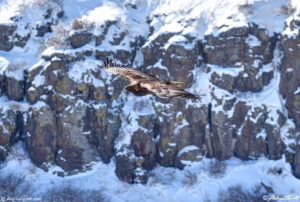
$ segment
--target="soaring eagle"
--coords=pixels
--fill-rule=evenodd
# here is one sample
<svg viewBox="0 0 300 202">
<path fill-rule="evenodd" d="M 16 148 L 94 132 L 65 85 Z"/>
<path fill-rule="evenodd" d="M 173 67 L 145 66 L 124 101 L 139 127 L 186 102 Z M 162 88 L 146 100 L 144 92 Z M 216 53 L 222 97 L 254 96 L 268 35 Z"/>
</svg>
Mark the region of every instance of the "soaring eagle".
<svg viewBox="0 0 300 202">
<path fill-rule="evenodd" d="M 186 91 L 183 88 L 187 86 L 187 83 L 170 81 L 161 80 L 152 75 L 143 72 L 135 69 L 131 67 L 117 65 L 116 63 L 111 60 L 107 59 L 104 65 L 105 69 L 109 72 L 118 76 L 120 76 L 129 80 L 130 84 L 124 88 L 124 91 L 133 93 L 136 96 L 143 96 L 153 94 L 159 97 L 164 98 L 185 98 L 200 99 L 193 94 Z"/>
</svg>

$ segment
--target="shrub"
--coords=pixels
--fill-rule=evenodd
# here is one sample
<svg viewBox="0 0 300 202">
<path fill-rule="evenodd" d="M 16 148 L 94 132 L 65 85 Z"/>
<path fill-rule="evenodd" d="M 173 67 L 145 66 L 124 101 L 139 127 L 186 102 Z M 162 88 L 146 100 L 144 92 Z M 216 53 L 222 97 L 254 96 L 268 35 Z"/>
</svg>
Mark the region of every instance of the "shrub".
<svg viewBox="0 0 300 202">
<path fill-rule="evenodd" d="M 251 191 L 245 190 L 241 185 L 237 185 L 229 187 L 227 190 L 223 190 L 218 193 L 218 201 L 221 202 L 233 201 L 244 202 L 252 201 L 261 202 L 265 201 L 263 198 L 263 196 L 273 194 L 266 190 L 264 186 L 262 186 L 263 183 L 259 184 L 261 185 L 256 185 Z"/>
<path fill-rule="evenodd" d="M 296 10 L 292 5 L 290 0 L 289 2 L 288 0 L 287 5 L 282 5 L 280 8 L 280 9 L 279 13 L 283 15 L 289 15 L 293 14 Z"/>
<path fill-rule="evenodd" d="M 23 176 L 17 176 L 13 174 L 10 174 L 6 175 L 1 175 L 0 178 L 0 196 L 6 198 L 10 197 L 11 198 L 31 197 L 31 195 L 33 192 L 30 185 L 25 181 L 25 177 Z"/>
<path fill-rule="evenodd" d="M 53 3 L 51 4 L 55 4 L 61 7 L 62 9 L 63 5 L 63 0 L 35 0 L 35 2 L 33 3 L 37 4 L 37 6 L 41 9 L 42 9 L 46 7 L 47 8 L 51 8 L 50 4 Z"/>
<path fill-rule="evenodd" d="M 198 181 L 198 178 L 196 173 L 193 173 L 189 171 L 188 170 L 185 174 L 184 180 L 183 181 L 183 185 L 187 187 L 191 187 L 195 185 Z"/>
<path fill-rule="evenodd" d="M 67 46 L 67 38 L 69 35 L 70 31 L 68 27 L 69 26 L 60 25 L 58 25 L 53 28 L 53 36 L 49 38 L 45 41 L 45 45 L 41 45 L 47 48 L 52 46 L 61 47 L 63 47 L 62 48 Z"/>
<path fill-rule="evenodd" d="M 58 202 L 79 202 L 83 201 L 100 202 L 108 201 L 104 195 L 103 192 L 94 190 L 81 190 L 77 188 L 73 187 L 69 184 L 70 185 L 62 185 L 62 187 L 58 186 L 51 189 L 47 191 L 46 195 L 44 195 L 43 200 L 51 202 L 53 201 Z"/>
<path fill-rule="evenodd" d="M 254 14 L 253 13 L 253 5 L 249 3 L 249 2 L 248 0 L 242 4 L 238 6 L 239 11 L 245 14 L 246 15 Z"/>
<path fill-rule="evenodd" d="M 282 168 L 274 167 L 270 168 L 269 168 L 267 172 L 268 174 L 277 175 L 281 175 L 283 171 Z"/>
<path fill-rule="evenodd" d="M 74 30 L 90 30 L 94 28 L 95 28 L 95 23 L 90 22 L 86 19 L 77 19 L 73 20 L 73 21 L 71 25 L 71 29 Z"/>
<path fill-rule="evenodd" d="M 225 175 L 227 166 L 225 162 L 216 160 L 214 161 L 212 161 L 209 166 L 209 172 L 210 176 L 217 177 L 215 178 L 223 177 Z"/>
</svg>

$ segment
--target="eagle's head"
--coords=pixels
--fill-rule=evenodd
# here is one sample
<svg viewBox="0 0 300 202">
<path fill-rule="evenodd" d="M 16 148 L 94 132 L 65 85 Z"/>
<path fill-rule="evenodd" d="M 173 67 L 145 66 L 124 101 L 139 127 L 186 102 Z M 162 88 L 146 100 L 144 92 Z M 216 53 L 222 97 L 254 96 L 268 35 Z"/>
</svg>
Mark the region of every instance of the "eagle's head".
<svg viewBox="0 0 300 202">
<path fill-rule="evenodd" d="M 134 85 L 131 85 L 127 86 L 122 90 L 127 93 L 130 92 L 134 94 L 136 96 L 142 96 L 150 94 L 153 94 L 145 88 L 143 88 L 138 84 Z"/>
<path fill-rule="evenodd" d="M 132 86 L 127 86 L 122 90 L 126 93 L 132 92 L 132 93 L 136 92 L 136 89 Z"/>
</svg>

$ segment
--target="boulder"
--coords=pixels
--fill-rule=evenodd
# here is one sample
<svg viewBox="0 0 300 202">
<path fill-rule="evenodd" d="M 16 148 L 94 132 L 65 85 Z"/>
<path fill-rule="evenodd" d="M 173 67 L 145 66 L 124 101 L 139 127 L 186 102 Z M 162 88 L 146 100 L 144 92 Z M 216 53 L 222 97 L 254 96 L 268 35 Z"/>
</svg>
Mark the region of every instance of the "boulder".
<svg viewBox="0 0 300 202">
<path fill-rule="evenodd" d="M 116 155 L 116 168 L 115 172 L 119 179 L 120 179 L 123 181 L 130 183 L 134 183 L 134 181 L 136 177 L 135 169 L 136 167 L 136 162 L 135 158 L 132 158 L 132 155 L 126 155 L 122 154 L 120 155 Z"/>
<path fill-rule="evenodd" d="M 7 157 L 11 146 L 15 141 L 16 134 L 17 130 L 17 114 L 14 110 L 10 109 L 7 110 L 2 108 L 0 110 L 0 162 L 3 162 L 6 158 Z"/>
<path fill-rule="evenodd" d="M 55 163 L 55 159 L 57 148 L 58 133 L 57 130 L 57 123 L 55 114 L 52 110 L 46 103 L 40 101 L 33 105 L 32 107 L 25 116 L 24 127 L 24 132 L 23 137 L 32 162 L 39 167 L 46 169 L 46 165 L 50 163 L 51 164 Z"/>
<path fill-rule="evenodd" d="M 94 36 L 90 33 L 86 32 L 79 31 L 81 32 L 74 32 L 69 38 L 70 43 L 73 48 L 78 48 L 83 46 L 90 42 L 92 40 L 92 36 Z"/>
<path fill-rule="evenodd" d="M 294 155 L 294 161 L 293 165 L 294 171 L 294 175 L 299 178 L 300 178 L 300 148 L 299 146 L 296 150 L 295 154 Z"/>
<path fill-rule="evenodd" d="M 37 24 L 36 27 L 37 32 L 36 36 L 39 37 L 43 37 L 46 33 L 51 32 L 52 32 L 51 25 L 52 27 L 52 23 L 50 22 L 41 22 Z"/>
<path fill-rule="evenodd" d="M 300 68 L 300 60 L 299 56 L 300 52 L 300 46 L 297 45 L 300 41 L 299 20 L 293 19 L 290 23 L 286 25 L 286 29 L 290 30 L 295 32 L 294 36 L 290 37 L 289 35 L 283 35 L 281 39 L 281 44 L 283 48 L 284 55 L 281 61 L 280 70 L 281 68 L 280 88 L 280 92 L 282 96 L 286 100 L 285 104 L 288 110 L 288 115 L 295 121 L 296 127 L 300 128 Z"/>
<path fill-rule="evenodd" d="M 156 145 L 153 139 L 153 135 L 146 133 L 143 130 L 139 129 L 133 134 L 131 141 L 131 145 L 136 156 L 141 156 L 145 159 L 144 160 L 141 165 L 143 169 L 150 170 L 152 170 L 154 167 L 156 163 Z"/>
<path fill-rule="evenodd" d="M 211 122 L 212 134 L 212 140 L 214 155 L 215 158 L 219 160 L 224 160 L 228 159 L 233 156 L 233 152 L 232 149 L 234 143 L 233 139 L 234 131 L 231 121 L 224 112 L 220 111 L 216 111 L 212 110 L 211 114 L 211 118 L 213 121 Z"/>
<path fill-rule="evenodd" d="M 148 70 L 150 66 L 151 67 L 149 72 L 154 75 L 156 75 L 161 79 L 173 80 L 185 82 L 189 82 L 193 80 L 192 75 L 190 72 L 195 66 L 199 66 L 202 61 L 202 58 L 199 51 L 199 47 L 198 41 L 194 38 L 188 35 L 184 36 L 180 35 L 176 35 L 176 33 L 167 33 L 159 35 L 155 38 L 148 42 L 143 46 L 141 50 L 143 54 L 144 59 L 144 63 L 143 68 Z"/>
<path fill-rule="evenodd" d="M 87 116 L 88 106 L 86 103 L 81 100 L 77 100 L 74 104 L 67 107 L 60 113 L 57 116 L 57 129 L 58 133 L 57 142 L 57 146 L 59 149 L 58 155 L 56 157 L 56 161 L 58 165 L 62 167 L 66 171 L 73 171 L 77 169 L 79 170 L 83 168 L 84 165 L 89 163 L 93 161 L 99 160 L 99 152 L 97 148 L 97 138 L 90 127 L 87 127 L 90 121 L 90 116 Z"/>
<path fill-rule="evenodd" d="M 185 147 L 178 152 L 175 162 L 176 167 L 180 169 L 184 169 L 184 167 L 190 165 L 194 162 L 200 162 L 203 158 L 202 153 L 200 149 L 194 145 L 190 145 Z"/>
<path fill-rule="evenodd" d="M 25 95 L 24 91 L 25 87 L 25 81 L 23 80 L 19 80 L 15 78 L 6 76 L 5 79 L 5 92 L 8 98 L 12 100 L 19 101 L 23 100 Z"/>
<path fill-rule="evenodd" d="M 0 25 L 0 50 L 6 51 L 10 51 L 13 47 L 14 46 L 13 37 L 15 30 L 16 32 L 17 26 L 13 25 Z"/>
<path fill-rule="evenodd" d="M 205 54 L 207 59 L 207 63 L 214 65 L 222 66 L 224 68 L 230 67 L 233 68 L 238 68 L 236 71 L 238 75 L 234 75 L 226 73 L 222 73 L 213 70 L 211 77 L 211 82 L 217 86 L 232 92 L 234 90 L 238 90 L 244 92 L 248 91 L 259 92 L 264 86 L 268 85 L 273 77 L 273 72 L 269 67 L 273 57 L 273 53 L 276 42 L 276 36 L 269 37 L 265 29 L 261 28 L 254 24 L 249 24 L 248 27 L 233 28 L 221 33 L 217 36 L 211 35 L 206 35 L 203 45 Z"/>
<path fill-rule="evenodd" d="M 95 135 L 97 139 L 101 159 L 106 163 L 109 163 L 111 158 L 115 155 L 114 144 L 115 144 L 115 140 L 119 134 L 119 130 L 121 125 L 121 122 L 120 117 L 110 111 L 110 109 L 105 105 L 100 106 L 94 105 L 92 109 L 92 110 L 88 116 L 90 120 L 90 128 L 93 132 Z"/>
</svg>

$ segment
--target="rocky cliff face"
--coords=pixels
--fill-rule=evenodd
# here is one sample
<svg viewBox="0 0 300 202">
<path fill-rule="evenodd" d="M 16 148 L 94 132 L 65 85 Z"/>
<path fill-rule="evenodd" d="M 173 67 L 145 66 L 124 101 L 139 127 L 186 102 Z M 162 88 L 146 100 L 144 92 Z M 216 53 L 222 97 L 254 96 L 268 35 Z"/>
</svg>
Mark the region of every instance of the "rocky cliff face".
<svg viewBox="0 0 300 202">
<path fill-rule="evenodd" d="M 292 166 L 295 176 L 300 177 L 300 68 L 299 63 L 300 45 L 299 18 L 296 13 L 289 17 L 281 33 L 270 32 L 263 26 L 252 21 L 242 26 L 225 26 L 215 27 L 215 32 L 198 35 L 194 31 L 188 32 L 189 25 L 182 29 L 166 30 L 158 22 L 165 19 L 164 15 L 156 14 L 139 17 L 144 8 L 144 3 L 130 4 L 125 2 L 123 6 L 126 10 L 135 14 L 141 31 L 133 32 L 133 28 L 124 24 L 124 19 L 118 18 L 106 19 L 96 24 L 83 17 L 76 19 L 68 29 L 58 31 L 58 23 L 63 22 L 63 7 L 52 4 L 50 8 L 36 20 L 44 23 L 28 26 L 22 34 L 18 34 L 19 28 L 26 19 L 12 18 L 12 25 L 0 25 L 0 53 L 5 53 L 0 62 L 0 93 L 3 106 L 0 110 L 0 160 L 4 161 L 12 145 L 19 140 L 24 141 L 33 163 L 47 171 L 51 165 L 59 165 L 64 171 L 58 175 L 73 174 L 87 170 L 90 162 L 101 160 L 107 164 L 113 159 L 116 164 L 116 175 L 122 180 L 132 183 L 137 182 L 146 183 L 148 172 L 157 165 L 176 167 L 181 169 L 193 162 L 200 161 L 204 158 L 215 158 L 225 160 L 235 156 L 244 160 L 255 159 L 263 156 L 273 160 L 284 157 Z M 128 82 L 105 72 L 102 67 L 106 57 L 110 57 L 123 64 L 134 66 L 164 79 L 193 82 L 188 90 L 200 96 L 200 101 L 174 99 L 166 100 L 151 96 L 139 98 L 122 93 L 122 89 Z M 35 63 L 24 68 L 15 64 L 13 58 L 4 57 L 19 47 L 24 47 L 24 52 L 34 41 L 48 40 L 48 48 L 34 59 Z M 192 21 L 186 20 L 185 24 L 197 22 L 201 24 L 201 18 Z M 129 23 L 137 23 L 129 19 Z"/>
</svg>

